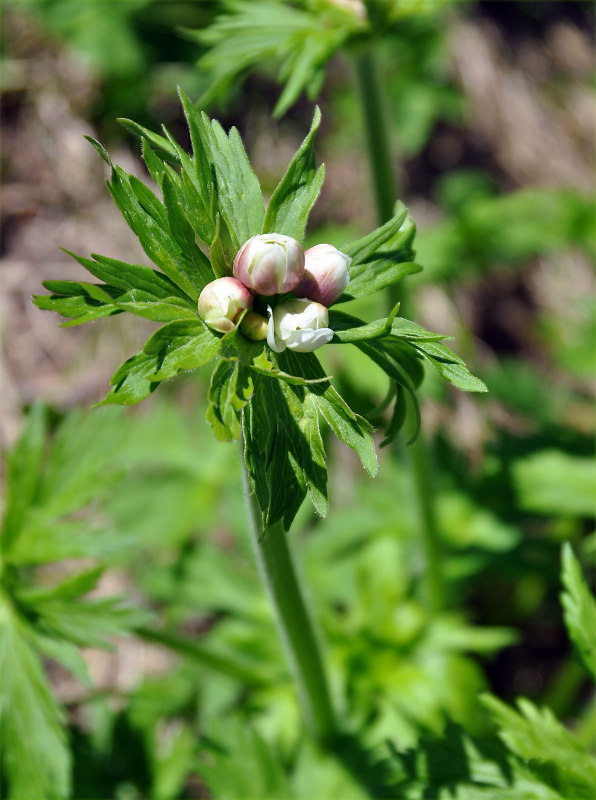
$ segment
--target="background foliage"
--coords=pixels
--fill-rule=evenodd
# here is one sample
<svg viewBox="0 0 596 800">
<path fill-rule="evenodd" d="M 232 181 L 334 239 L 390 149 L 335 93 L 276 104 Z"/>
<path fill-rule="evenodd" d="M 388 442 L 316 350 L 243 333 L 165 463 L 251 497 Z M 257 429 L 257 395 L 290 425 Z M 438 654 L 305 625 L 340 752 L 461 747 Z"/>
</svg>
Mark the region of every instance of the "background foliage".
<svg viewBox="0 0 596 800">
<path fill-rule="evenodd" d="M 447 611 L 432 615 L 424 602 L 417 514 L 407 473 L 382 450 L 379 477 L 370 480 L 350 453 L 329 441 L 331 515 L 323 522 L 301 507 L 294 542 L 326 647 L 335 698 L 352 731 L 335 759 L 318 751 L 301 733 L 293 690 L 248 548 L 235 450 L 214 442 L 204 420 L 208 375 L 202 369 L 168 384 L 138 412 L 114 408 L 80 411 L 103 397 L 113 368 L 141 347 L 155 324 L 119 325 L 116 319 L 62 332 L 52 317 L 29 307 L 42 279 L 85 281 L 83 270 L 63 259 L 56 246 L 146 264 L 113 211 L 101 180 L 103 164 L 81 134 L 104 140 L 114 160 L 145 181 L 135 142 L 113 120 L 124 115 L 157 130 L 162 121 L 184 141 L 174 88 L 177 81 L 195 98 L 211 84 L 208 73 L 194 66 L 204 46 L 177 29 L 202 29 L 215 17 L 217 3 L 31 0 L 5 4 L 3 67 L 5 346 L 2 434 L 6 457 L 0 587 L 0 672 L 3 692 L 1 793 L 12 796 L 137 797 L 312 797 L 410 797 L 591 797 L 595 794 L 594 601 L 590 593 L 594 562 L 593 355 L 592 40 L 591 8 L 582 3 L 473 3 L 402 22 L 378 49 L 404 202 L 419 225 L 415 257 L 425 271 L 408 278 L 424 327 L 453 333 L 457 350 L 490 387 L 486 399 L 453 394 L 427 371 L 423 415 L 439 475 L 437 492 L 448 594 Z M 340 246 L 374 228 L 348 55 L 333 59 L 319 88 L 323 119 L 316 153 L 327 165 L 325 192 L 314 210 L 308 236 Z M 281 94 L 274 67 L 265 66 L 218 100 L 209 113 L 239 126 L 266 193 L 270 194 L 312 118 L 312 104 L 302 96 L 278 124 L 268 119 Z M 382 421 L 386 382 L 379 370 L 338 346 L 322 350 L 325 366 L 354 410 Z M 385 315 L 382 300 L 363 298 L 357 315 L 369 320 Z"/>
</svg>

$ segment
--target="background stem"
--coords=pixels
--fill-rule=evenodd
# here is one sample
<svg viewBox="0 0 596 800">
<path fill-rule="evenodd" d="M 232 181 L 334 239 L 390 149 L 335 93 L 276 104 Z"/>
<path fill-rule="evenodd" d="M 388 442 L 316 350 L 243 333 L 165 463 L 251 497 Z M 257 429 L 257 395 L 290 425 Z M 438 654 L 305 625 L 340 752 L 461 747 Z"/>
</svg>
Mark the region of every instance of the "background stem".
<svg viewBox="0 0 596 800">
<path fill-rule="evenodd" d="M 243 457 L 244 483 L 250 520 L 253 546 L 260 573 L 274 608 L 277 624 L 297 687 L 300 705 L 309 731 L 321 744 L 328 744 L 336 735 L 336 722 L 318 642 L 307 610 L 294 565 L 286 533 L 280 521 L 267 528 L 263 528 L 261 522 L 262 517 L 250 485 Z"/>
<path fill-rule="evenodd" d="M 394 204 L 399 192 L 391 152 L 391 148 L 380 88 L 378 73 L 372 50 L 368 48 L 356 56 L 356 73 L 362 108 L 364 128 L 371 176 L 379 224 L 385 224 L 393 215 Z M 434 499 L 435 491 L 432 466 L 426 442 L 421 431 L 417 439 L 408 449 L 418 505 L 426 567 L 425 574 L 425 594 L 428 606 L 436 612 L 445 604 L 444 580 L 441 568 L 441 555 L 440 538 Z M 401 303 L 400 314 L 407 316 L 408 299 L 404 282 L 400 282 L 399 288 L 391 293 L 389 308 L 393 308 L 398 299 Z"/>
</svg>

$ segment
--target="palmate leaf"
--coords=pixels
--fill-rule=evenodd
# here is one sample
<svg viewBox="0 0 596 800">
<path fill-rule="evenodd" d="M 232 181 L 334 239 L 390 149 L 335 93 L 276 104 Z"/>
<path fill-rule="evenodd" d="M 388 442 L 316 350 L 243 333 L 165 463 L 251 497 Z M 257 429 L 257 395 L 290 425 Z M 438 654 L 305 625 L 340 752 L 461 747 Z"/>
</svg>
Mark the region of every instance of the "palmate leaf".
<svg viewBox="0 0 596 800">
<path fill-rule="evenodd" d="M 245 71 L 271 59 L 281 64 L 279 72 L 280 80 L 285 86 L 274 110 L 274 116 L 282 116 L 306 88 L 313 97 L 320 86 L 326 61 L 338 50 L 354 28 L 359 26 L 358 20 L 352 15 L 339 12 L 330 5 L 324 10 L 328 13 L 313 12 L 271 0 L 256 0 L 249 2 L 227 0 L 226 9 L 209 28 L 199 31 L 188 31 L 190 35 L 211 49 L 200 61 L 200 66 L 211 73 L 212 84 L 199 102 L 204 106 L 226 91 L 235 79 Z"/>
<path fill-rule="evenodd" d="M 34 406 L 23 433 L 10 458 L 5 509 L 0 542 L 0 560 L 3 576 L 0 598 L 0 758 L 2 789 L 11 800 L 53 800 L 70 795 L 70 758 L 66 740 L 64 711 L 54 698 L 44 670 L 42 657 L 58 662 L 89 687 L 87 668 L 78 648 L 82 646 L 107 647 L 106 637 L 121 636 L 150 618 L 145 611 L 124 606 L 120 597 L 86 601 L 84 596 L 95 587 L 102 571 L 98 566 L 78 573 L 69 565 L 70 577 L 56 585 L 48 584 L 48 572 L 42 584 L 37 582 L 35 566 L 73 556 L 95 556 L 115 545 L 83 521 L 80 510 L 118 477 L 118 470 L 107 468 L 123 438 L 123 425 L 115 425 L 112 413 L 98 412 L 94 425 L 81 426 L 79 415 L 71 415 L 50 441 L 42 406 Z M 69 517 L 78 511 L 76 520 Z"/>
</svg>

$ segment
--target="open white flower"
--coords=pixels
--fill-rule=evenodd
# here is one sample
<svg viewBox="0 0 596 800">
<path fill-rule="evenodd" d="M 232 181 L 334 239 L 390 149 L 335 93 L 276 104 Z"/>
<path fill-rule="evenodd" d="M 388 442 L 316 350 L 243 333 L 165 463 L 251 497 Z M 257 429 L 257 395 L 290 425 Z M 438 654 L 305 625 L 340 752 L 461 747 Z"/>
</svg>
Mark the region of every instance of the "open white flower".
<svg viewBox="0 0 596 800">
<path fill-rule="evenodd" d="M 325 344 L 329 343 L 333 337 L 333 330 L 328 327 L 328 312 L 326 307 L 318 303 L 305 298 L 288 301 L 279 305 L 274 309 L 268 308 L 269 319 L 267 333 L 267 341 L 270 348 L 276 352 L 281 352 L 286 348 L 299 352 L 311 352 Z"/>
</svg>

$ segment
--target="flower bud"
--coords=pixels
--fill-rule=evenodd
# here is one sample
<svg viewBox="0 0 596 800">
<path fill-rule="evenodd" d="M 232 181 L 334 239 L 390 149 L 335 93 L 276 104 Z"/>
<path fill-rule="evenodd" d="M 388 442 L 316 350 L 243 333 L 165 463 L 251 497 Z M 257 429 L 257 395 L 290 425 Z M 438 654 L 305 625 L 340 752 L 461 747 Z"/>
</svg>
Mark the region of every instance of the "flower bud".
<svg viewBox="0 0 596 800">
<path fill-rule="evenodd" d="M 296 295 L 309 298 L 328 307 L 339 298 L 349 281 L 349 269 L 352 259 L 329 244 L 320 244 L 308 249 L 305 253 L 305 264 L 304 277 L 295 290 Z"/>
<path fill-rule="evenodd" d="M 224 333 L 230 332 L 236 327 L 238 319 L 244 310 L 250 308 L 252 301 L 252 293 L 238 280 L 231 277 L 221 277 L 207 284 L 203 289 L 198 300 L 198 311 L 206 325 L 214 330 Z"/>
<path fill-rule="evenodd" d="M 304 268 L 304 252 L 299 242 L 291 237 L 275 233 L 256 235 L 248 240 L 238 252 L 234 261 L 233 273 L 243 284 L 261 295 L 271 295 L 292 291 L 302 279 Z"/>
<path fill-rule="evenodd" d="M 254 341 L 263 341 L 267 336 L 268 322 L 266 318 L 254 311 L 249 311 L 244 316 L 240 324 L 240 330 L 246 337 Z"/>
<path fill-rule="evenodd" d="M 299 352 L 311 352 L 332 340 L 334 333 L 328 326 L 328 312 L 326 307 L 318 303 L 303 298 L 288 301 L 277 306 L 273 311 L 268 307 L 269 319 L 267 334 L 267 341 L 270 348 L 276 352 L 281 352 L 286 348 Z"/>
</svg>

